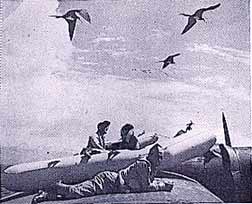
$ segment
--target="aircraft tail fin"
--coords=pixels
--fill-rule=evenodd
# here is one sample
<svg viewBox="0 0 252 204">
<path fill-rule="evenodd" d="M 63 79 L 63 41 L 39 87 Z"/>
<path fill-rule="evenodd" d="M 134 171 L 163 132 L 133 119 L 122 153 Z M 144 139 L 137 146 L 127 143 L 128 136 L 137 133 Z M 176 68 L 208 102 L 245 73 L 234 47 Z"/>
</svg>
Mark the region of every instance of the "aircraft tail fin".
<svg viewBox="0 0 252 204">
<path fill-rule="evenodd" d="M 224 132 L 225 140 L 225 144 L 230 147 L 232 147 L 229 133 L 227 123 L 225 117 L 224 112 L 222 112 L 222 119 Z"/>
</svg>

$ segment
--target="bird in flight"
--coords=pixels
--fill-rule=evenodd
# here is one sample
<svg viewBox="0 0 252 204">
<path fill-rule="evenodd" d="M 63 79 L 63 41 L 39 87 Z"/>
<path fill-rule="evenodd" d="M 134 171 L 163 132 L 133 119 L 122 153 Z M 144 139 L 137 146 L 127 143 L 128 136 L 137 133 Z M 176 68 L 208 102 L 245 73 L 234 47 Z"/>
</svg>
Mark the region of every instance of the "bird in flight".
<svg viewBox="0 0 252 204">
<path fill-rule="evenodd" d="M 164 63 L 162 67 L 162 69 L 166 68 L 169 64 L 175 64 L 174 59 L 174 57 L 178 56 L 181 54 L 179 53 L 176 54 L 168 56 L 165 60 L 157 61 L 160 62 Z"/>
<path fill-rule="evenodd" d="M 190 123 L 186 124 L 187 128 L 186 126 L 186 131 L 188 131 L 192 130 L 192 127 L 191 126 L 195 124 L 191 121 L 193 120 L 190 120 Z"/>
<path fill-rule="evenodd" d="M 88 23 L 91 23 L 91 19 L 89 14 L 88 14 L 87 10 L 83 9 L 73 9 L 75 10 L 71 10 L 67 11 L 64 15 L 50 15 L 50 17 L 61 18 L 65 19 L 66 20 L 68 24 L 69 36 L 71 41 L 72 41 L 74 32 L 76 25 L 77 20 L 80 20 L 82 22 L 80 17 L 84 18 Z"/>
<path fill-rule="evenodd" d="M 202 21 L 206 22 L 204 18 L 202 16 L 205 11 L 213 10 L 219 7 L 221 5 L 220 3 L 215 5 L 214 5 L 207 8 L 203 8 L 199 9 L 192 15 L 181 13 L 180 15 L 186 16 L 189 17 L 188 20 L 188 22 L 181 34 L 183 34 L 187 32 L 189 30 L 196 24 L 197 20 L 204 20 Z"/>
</svg>

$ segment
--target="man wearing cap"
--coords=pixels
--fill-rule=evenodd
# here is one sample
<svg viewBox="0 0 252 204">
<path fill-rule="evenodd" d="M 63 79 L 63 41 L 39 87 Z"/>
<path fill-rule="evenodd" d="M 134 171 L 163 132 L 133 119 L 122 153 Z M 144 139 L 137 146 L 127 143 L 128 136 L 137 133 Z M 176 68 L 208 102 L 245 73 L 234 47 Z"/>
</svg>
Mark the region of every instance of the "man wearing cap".
<svg viewBox="0 0 252 204">
<path fill-rule="evenodd" d="M 78 184 L 73 185 L 69 185 L 59 182 L 56 185 L 54 193 L 49 192 L 49 193 L 41 191 L 38 195 L 34 196 L 32 203 L 33 204 L 39 203 L 45 201 L 64 199 L 73 199 L 104 194 L 117 193 L 149 192 L 154 191 L 171 191 L 173 187 L 172 183 L 165 181 L 161 179 L 154 178 L 158 167 L 162 158 L 162 154 L 159 150 L 160 145 L 156 144 L 150 150 L 146 158 L 140 159 L 130 165 L 124 169 L 119 170 L 119 172 L 106 171 L 99 173 L 91 179 Z"/>
<path fill-rule="evenodd" d="M 110 124 L 110 122 L 106 120 L 102 122 L 99 122 L 97 126 L 96 137 L 92 136 L 89 136 L 89 138 L 88 143 L 86 148 L 83 148 L 80 154 L 87 152 L 87 149 L 94 149 L 92 148 L 99 149 L 105 149 L 105 133 L 106 135 Z"/>
</svg>

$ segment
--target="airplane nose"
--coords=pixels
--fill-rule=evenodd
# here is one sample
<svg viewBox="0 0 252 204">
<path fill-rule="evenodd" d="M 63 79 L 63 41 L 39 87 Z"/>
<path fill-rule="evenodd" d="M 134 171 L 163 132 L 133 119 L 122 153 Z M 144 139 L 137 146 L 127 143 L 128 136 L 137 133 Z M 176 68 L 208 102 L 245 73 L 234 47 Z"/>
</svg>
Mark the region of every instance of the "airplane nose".
<svg viewBox="0 0 252 204">
<path fill-rule="evenodd" d="M 238 189 L 238 190 L 240 194 L 240 199 L 245 201 L 246 202 L 252 202 L 252 147 L 240 147 L 236 149 L 234 149 L 239 158 L 240 170 L 241 175 L 240 178 L 240 184 L 241 184 Z"/>
<path fill-rule="evenodd" d="M 240 166 L 241 170 L 244 174 L 245 175 L 249 176 L 251 180 L 252 174 L 252 147 L 244 147 L 242 148 L 240 147 L 236 149 L 235 150 L 240 160 Z M 252 188 L 250 188 L 251 189 L 252 191 Z"/>
<path fill-rule="evenodd" d="M 223 166 L 226 172 L 231 174 L 230 175 L 231 178 L 230 183 L 231 181 L 230 186 L 232 185 L 233 186 L 233 190 L 232 194 L 234 201 L 247 202 L 252 202 L 252 147 L 235 147 L 233 148 L 228 146 L 220 145 L 223 163 Z"/>
</svg>

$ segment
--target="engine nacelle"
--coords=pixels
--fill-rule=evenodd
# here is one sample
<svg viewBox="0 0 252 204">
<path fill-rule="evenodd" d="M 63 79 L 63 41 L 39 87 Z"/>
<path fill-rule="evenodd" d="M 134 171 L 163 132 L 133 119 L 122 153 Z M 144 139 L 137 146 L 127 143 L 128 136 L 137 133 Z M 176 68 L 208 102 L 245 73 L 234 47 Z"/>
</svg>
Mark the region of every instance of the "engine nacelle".
<svg viewBox="0 0 252 204">
<path fill-rule="evenodd" d="M 220 145 L 220 147 L 222 151 L 223 165 L 227 172 L 228 173 L 230 173 L 233 189 L 233 190 L 236 191 L 231 194 L 236 196 L 234 196 L 234 201 L 245 202 L 251 201 L 252 199 L 252 147 L 241 147 L 233 148 L 228 146 Z"/>
</svg>

